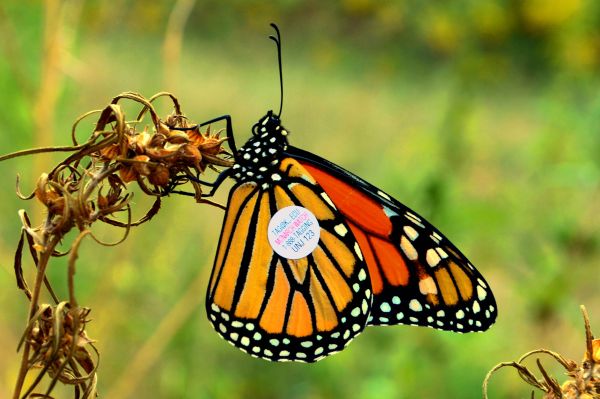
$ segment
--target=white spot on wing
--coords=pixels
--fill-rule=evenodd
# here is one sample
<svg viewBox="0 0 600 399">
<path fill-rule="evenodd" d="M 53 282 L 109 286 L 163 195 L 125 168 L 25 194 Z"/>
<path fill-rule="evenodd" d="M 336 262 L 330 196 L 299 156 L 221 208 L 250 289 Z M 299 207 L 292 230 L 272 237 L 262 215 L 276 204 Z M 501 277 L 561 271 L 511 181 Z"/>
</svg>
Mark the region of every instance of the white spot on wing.
<svg viewBox="0 0 600 399">
<path fill-rule="evenodd" d="M 487 294 L 487 293 L 483 287 L 479 285 L 478 284 L 477 289 L 478 298 L 481 302 L 482 301 L 486 298 Z"/>
<path fill-rule="evenodd" d="M 409 308 L 414 311 L 417 312 L 418 312 L 422 311 L 422 307 L 421 303 L 417 300 L 416 299 L 412 299 L 409 304 Z"/>
<path fill-rule="evenodd" d="M 427 262 L 430 267 L 434 267 L 438 265 L 441 259 L 440 258 L 439 254 L 433 249 L 428 249 L 426 255 L 426 260 Z"/>
<path fill-rule="evenodd" d="M 348 231 L 346 227 L 342 224 L 339 224 L 334 227 L 335 232 L 340 236 L 343 237 L 346 235 Z"/>
<path fill-rule="evenodd" d="M 361 281 L 365 281 L 366 277 L 366 273 L 364 269 L 362 269 L 359 271 L 358 278 Z"/>
<path fill-rule="evenodd" d="M 323 193 L 322 191 L 321 196 L 333 209 L 337 209 L 332 201 L 328 195 L 324 192 Z"/>
<path fill-rule="evenodd" d="M 412 213 L 408 211 L 407 210 L 406 215 L 409 217 L 417 221 L 421 221 L 421 219 L 419 217 Z"/>
<path fill-rule="evenodd" d="M 385 199 L 389 201 L 391 200 L 390 196 L 383 192 L 379 190 L 378 189 L 377 194 L 380 196 Z"/>
<path fill-rule="evenodd" d="M 433 279 L 431 276 L 428 277 L 419 281 L 419 288 L 420 292 L 424 295 L 431 294 L 436 295 L 438 292 L 437 288 Z"/>
<path fill-rule="evenodd" d="M 419 233 L 411 226 L 406 225 L 403 229 L 408 238 L 412 241 L 413 241 L 418 237 Z"/>
<path fill-rule="evenodd" d="M 354 246 L 354 250 L 356 254 L 361 261 L 363 260 L 363 256 L 359 246 L 357 242 L 355 242 Z"/>
<path fill-rule="evenodd" d="M 417 260 L 418 258 L 418 254 L 416 250 L 410 241 L 403 235 L 401 238 L 400 242 L 400 246 L 402 250 L 408 258 L 410 260 Z"/>
<path fill-rule="evenodd" d="M 442 259 L 448 258 L 448 255 L 442 248 L 438 247 L 437 246 L 436 251 Z"/>
</svg>

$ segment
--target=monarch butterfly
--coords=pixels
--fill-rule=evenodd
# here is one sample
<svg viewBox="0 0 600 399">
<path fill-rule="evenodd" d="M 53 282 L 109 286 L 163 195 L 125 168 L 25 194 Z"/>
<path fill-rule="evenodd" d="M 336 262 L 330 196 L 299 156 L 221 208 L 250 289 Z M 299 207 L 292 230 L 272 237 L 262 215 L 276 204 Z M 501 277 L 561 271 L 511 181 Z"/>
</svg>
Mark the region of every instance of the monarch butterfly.
<svg viewBox="0 0 600 399">
<path fill-rule="evenodd" d="M 276 361 L 314 362 L 341 350 L 369 325 L 409 324 L 459 332 L 484 331 L 492 325 L 497 315 L 496 304 L 489 286 L 481 275 L 458 249 L 425 219 L 373 185 L 329 161 L 288 144 L 288 131 L 282 126 L 280 118 L 283 99 L 280 32 L 276 25 L 272 24 L 278 37 L 269 36 L 277 44 L 280 77 L 281 101 L 278 115 L 271 110 L 252 127 L 252 136 L 238 151 L 235 147 L 230 116 L 223 116 L 202 124 L 225 120 L 230 145 L 234 155 L 234 166 L 220 173 L 209 196 L 211 196 L 225 178 L 231 177 L 236 181 L 229 194 L 222 230 L 206 296 L 206 307 L 209 318 L 218 334 L 233 345 L 255 357 Z"/>
</svg>

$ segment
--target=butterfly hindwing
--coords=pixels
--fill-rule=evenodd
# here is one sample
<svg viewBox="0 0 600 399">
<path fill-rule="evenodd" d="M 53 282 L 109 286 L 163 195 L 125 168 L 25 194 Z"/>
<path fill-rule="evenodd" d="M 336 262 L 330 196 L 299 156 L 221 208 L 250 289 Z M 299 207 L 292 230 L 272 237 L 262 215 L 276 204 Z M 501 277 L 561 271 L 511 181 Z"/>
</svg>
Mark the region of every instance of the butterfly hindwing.
<svg viewBox="0 0 600 399">
<path fill-rule="evenodd" d="M 289 147 L 287 153 L 298 160 L 315 178 L 332 200 L 345 219 L 360 246 L 369 270 L 374 296 L 369 325 L 407 324 L 418 325 L 459 332 L 482 331 L 490 327 L 497 315 L 496 304 L 491 290 L 481 275 L 455 246 L 427 221 L 396 200 L 365 181 L 330 162 L 300 149 Z"/>
<path fill-rule="evenodd" d="M 340 350 L 365 328 L 371 309 L 372 293 L 367 266 L 352 231 L 324 191 L 308 172 L 295 160 L 288 158 L 281 160 L 277 174 L 269 185 L 250 181 L 238 183 L 231 191 L 208 291 L 206 305 L 209 318 L 217 332 L 230 343 L 254 356 L 275 361 L 315 361 Z M 269 222 L 277 211 L 291 205 L 304 207 L 314 214 L 320 226 L 320 237 L 317 247 L 308 255 L 296 260 L 288 259 L 273 251 L 267 235 Z"/>
</svg>

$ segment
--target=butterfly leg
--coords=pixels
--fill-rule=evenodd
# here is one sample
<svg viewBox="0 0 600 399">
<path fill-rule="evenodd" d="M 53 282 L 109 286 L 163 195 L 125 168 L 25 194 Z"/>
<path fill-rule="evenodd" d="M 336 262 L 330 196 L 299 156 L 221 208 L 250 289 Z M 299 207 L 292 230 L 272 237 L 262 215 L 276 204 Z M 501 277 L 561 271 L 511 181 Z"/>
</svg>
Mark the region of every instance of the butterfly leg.
<svg viewBox="0 0 600 399">
<path fill-rule="evenodd" d="M 202 194 L 201 197 L 206 198 L 212 197 L 223 181 L 230 175 L 231 171 L 231 169 L 227 169 L 219 174 L 215 180 L 211 183 L 206 185 L 212 187 L 210 192 L 207 194 Z"/>
<path fill-rule="evenodd" d="M 226 124 L 226 133 L 228 141 L 229 146 L 233 153 L 237 153 L 237 148 L 236 148 L 234 139 L 231 119 L 230 115 L 224 115 L 219 117 L 218 117 L 202 123 L 197 126 L 198 128 L 212 124 L 220 121 L 225 120 Z"/>
<path fill-rule="evenodd" d="M 212 187 L 208 194 L 200 194 L 200 202 L 208 203 L 216 206 L 225 210 L 227 208 L 220 204 L 214 202 L 205 198 L 209 198 L 213 196 L 220 185 L 230 174 L 230 169 L 227 169 L 219 174 L 216 179 L 212 182 L 204 182 L 194 178 L 189 178 L 192 180 L 199 182 L 199 183 L 207 186 Z M 178 184 L 174 183 L 160 194 L 162 196 L 166 196 L 170 194 L 177 194 L 194 197 L 198 198 L 197 193 L 178 190 L 174 189 Z"/>
<path fill-rule="evenodd" d="M 214 194 L 221 184 L 230 174 L 230 169 L 227 169 L 219 174 L 213 182 L 209 182 L 198 179 L 192 176 L 186 176 L 185 178 L 205 186 L 211 187 L 211 191 L 207 194 L 202 194 L 201 197 L 205 198 L 214 196 Z M 171 193 L 175 193 L 193 196 L 196 194 L 174 190 L 174 187 L 177 186 L 177 182 L 173 182 L 172 187 L 166 190 L 165 191 L 164 195 Z"/>
<path fill-rule="evenodd" d="M 170 127 L 170 129 L 184 131 L 192 130 L 215 123 L 220 121 L 225 120 L 226 124 L 226 131 L 227 139 L 230 148 L 234 154 L 237 152 L 237 148 L 236 148 L 234 139 L 231 119 L 230 115 L 224 115 L 199 124 L 183 128 L 181 127 Z"/>
</svg>

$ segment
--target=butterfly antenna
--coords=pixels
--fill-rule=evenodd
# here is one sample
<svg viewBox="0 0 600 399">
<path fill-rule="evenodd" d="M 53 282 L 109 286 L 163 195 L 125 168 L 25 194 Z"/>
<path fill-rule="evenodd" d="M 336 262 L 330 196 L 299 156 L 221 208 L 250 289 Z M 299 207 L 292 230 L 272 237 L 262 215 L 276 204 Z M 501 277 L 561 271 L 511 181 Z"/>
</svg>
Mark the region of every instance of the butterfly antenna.
<svg viewBox="0 0 600 399">
<path fill-rule="evenodd" d="M 273 27 L 276 33 L 276 37 L 272 35 L 268 37 L 275 42 L 277 47 L 278 57 L 279 72 L 280 88 L 280 106 L 278 114 L 278 117 L 280 117 L 282 111 L 283 99 L 283 87 L 282 68 L 281 45 L 281 39 L 280 32 L 278 26 L 274 23 L 269 24 Z"/>
</svg>

